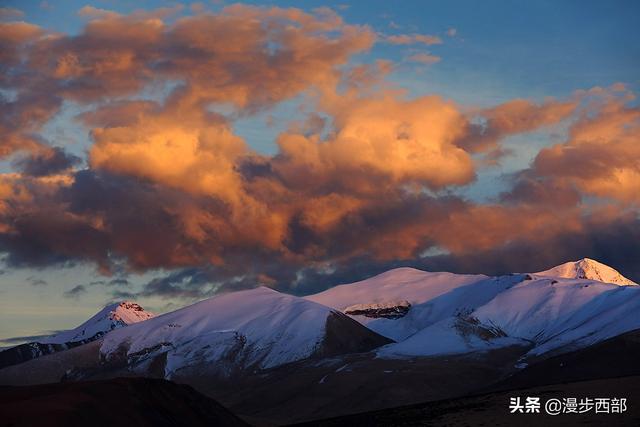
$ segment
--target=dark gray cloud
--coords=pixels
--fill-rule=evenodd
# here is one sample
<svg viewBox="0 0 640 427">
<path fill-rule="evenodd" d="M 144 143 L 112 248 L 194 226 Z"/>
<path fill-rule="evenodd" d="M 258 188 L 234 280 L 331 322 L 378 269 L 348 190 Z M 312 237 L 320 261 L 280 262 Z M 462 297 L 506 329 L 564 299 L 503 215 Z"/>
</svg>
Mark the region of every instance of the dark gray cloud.
<svg viewBox="0 0 640 427">
<path fill-rule="evenodd" d="M 63 172 L 68 170 L 82 161 L 78 156 L 68 153 L 62 147 L 52 147 L 45 151 L 33 153 L 16 161 L 14 166 L 26 175 L 37 176 L 45 176 Z"/>
<path fill-rule="evenodd" d="M 424 194 L 381 194 L 380 199 L 348 214 L 321 233 L 308 227 L 300 216 L 293 216 L 288 226 L 288 238 L 284 243 L 293 257 L 251 246 L 217 247 L 214 233 L 206 243 L 187 240 L 182 232 L 180 218 L 172 215 L 167 208 L 179 204 L 205 203 L 208 212 L 225 214 L 224 207 L 214 200 L 191 197 L 180 192 L 139 180 L 88 171 L 79 171 L 74 184 L 53 196 L 65 203 L 68 210 L 52 209 L 38 215 L 27 215 L 15 219 L 21 236 L 0 234 L 0 242 L 8 252 L 9 265 L 49 265 L 53 262 L 95 262 L 118 271 L 123 257 L 142 269 L 166 265 L 171 273 L 147 282 L 139 291 L 118 289 L 112 292 L 114 298 L 134 299 L 139 296 L 160 296 L 166 298 L 200 299 L 221 291 L 265 285 L 300 295 L 314 293 L 338 284 L 356 281 L 398 266 L 411 266 L 428 270 L 493 274 L 542 270 L 569 260 L 590 257 L 605 262 L 633 280 L 640 281 L 640 272 L 634 261 L 640 257 L 640 225 L 634 213 L 603 216 L 582 215 L 577 229 L 575 223 L 555 224 L 559 231 L 551 238 L 533 240 L 515 235 L 508 241 L 497 240 L 490 248 L 475 248 L 465 241 L 473 237 L 463 234 L 479 225 L 465 225 L 457 237 L 469 250 L 461 250 L 449 255 L 421 258 L 419 253 L 432 246 L 437 247 L 452 218 L 474 209 L 476 205 L 457 197 L 442 195 L 438 197 Z M 557 199 L 570 199 L 573 189 L 548 186 L 524 173 L 515 177 L 513 189 L 502 196 L 504 204 L 574 208 L 575 200 L 562 204 Z M 118 277 L 98 280 L 90 284 L 110 287 L 127 287 L 127 278 Z M 98 230 L 76 219 L 82 215 L 103 217 L 103 228 Z M 189 256 L 190 266 L 182 267 L 172 258 L 178 249 Z M 214 266 L 209 262 L 213 254 L 221 254 L 225 262 Z M 396 254 L 399 239 L 402 245 L 413 242 L 408 252 Z M 88 289 L 89 284 L 84 284 L 67 296 L 78 296 Z M 387 251 L 390 257 L 379 257 Z"/>
<path fill-rule="evenodd" d="M 133 292 L 124 291 L 118 290 L 116 290 L 111 292 L 111 296 L 114 300 L 112 301 L 115 302 L 125 300 L 133 300 L 137 298 L 138 294 Z"/>
<path fill-rule="evenodd" d="M 76 286 L 69 290 L 64 292 L 64 296 L 68 298 L 78 299 L 80 297 L 84 295 L 88 292 L 86 286 L 84 285 L 76 285 Z"/>
<path fill-rule="evenodd" d="M 113 278 L 115 279 L 105 280 L 98 280 L 92 281 L 86 284 L 86 286 L 100 286 L 117 287 L 121 287 L 119 286 L 125 287 L 130 286 L 130 282 L 127 279 L 123 278 Z"/>
<path fill-rule="evenodd" d="M 613 267 L 632 280 L 640 283 L 640 266 L 637 262 L 640 257 L 640 218 L 628 216 L 612 222 L 602 223 L 590 218 L 584 218 L 589 231 L 585 233 L 569 232 L 556 235 L 551 239 L 535 242 L 524 240 L 515 241 L 498 248 L 458 255 L 449 254 L 404 260 L 381 261 L 366 257 L 353 258 L 346 262 L 333 265 L 329 268 L 317 268 L 290 266 L 288 271 L 280 270 L 276 280 L 271 278 L 272 282 L 265 281 L 265 277 L 257 274 L 249 274 L 239 279 L 225 279 L 220 272 L 210 269 L 185 269 L 154 280 L 145 287 L 144 295 L 156 295 L 169 298 L 177 297 L 198 298 L 212 295 L 212 284 L 216 282 L 220 286 L 216 292 L 226 289 L 248 288 L 266 284 L 283 291 L 301 295 L 317 293 L 340 284 L 356 282 L 397 267 L 412 267 L 429 271 L 445 271 L 464 274 L 478 274 L 497 275 L 518 272 L 532 272 L 544 270 L 556 265 L 585 257 L 593 258 Z"/>
<path fill-rule="evenodd" d="M 130 286 L 130 282 L 127 279 L 123 278 L 115 278 L 106 282 L 106 285 L 111 286 Z"/>
<path fill-rule="evenodd" d="M 166 298 L 172 298 L 176 297 L 196 299 L 212 295 L 215 291 L 213 285 L 217 279 L 210 269 L 205 268 L 201 269 L 195 268 L 189 268 L 173 272 L 163 277 L 153 279 L 144 285 L 142 292 L 138 295 L 147 296 L 160 296 Z"/>
<path fill-rule="evenodd" d="M 46 280 L 36 277 L 31 276 L 27 278 L 27 280 L 31 286 L 44 286 L 48 285 L 48 282 Z"/>
</svg>

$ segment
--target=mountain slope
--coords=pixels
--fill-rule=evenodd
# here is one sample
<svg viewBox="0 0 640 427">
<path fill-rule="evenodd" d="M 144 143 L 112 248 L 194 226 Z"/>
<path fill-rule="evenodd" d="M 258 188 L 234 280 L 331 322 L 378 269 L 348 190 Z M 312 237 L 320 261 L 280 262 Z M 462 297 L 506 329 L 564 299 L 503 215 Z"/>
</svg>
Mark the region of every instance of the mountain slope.
<svg viewBox="0 0 640 427">
<path fill-rule="evenodd" d="M 485 279 L 488 276 L 480 275 L 463 275 L 444 272 L 429 272 L 407 267 L 394 269 L 358 282 L 336 286 L 320 293 L 306 297 L 308 299 L 341 310 L 357 304 L 384 303 L 391 301 L 406 300 L 412 304 L 419 304 L 431 300 L 456 288 Z"/>
<path fill-rule="evenodd" d="M 565 383 L 507 391 L 461 397 L 390 408 L 344 416 L 317 420 L 306 423 L 295 424 L 291 426 L 326 427 L 352 426 L 389 427 L 424 426 L 443 427 L 491 426 L 496 427 L 535 427 L 596 426 L 637 427 L 640 423 L 640 405 L 634 405 L 640 398 L 640 376 Z M 511 398 L 520 397 L 523 402 L 528 396 L 539 397 L 542 404 L 551 398 L 562 400 L 572 396 L 578 399 L 591 398 L 597 396 L 627 398 L 626 411 L 622 413 L 605 412 L 595 413 L 593 408 L 582 413 L 563 413 L 555 415 L 547 414 L 543 406 L 539 413 L 510 414 L 509 403 Z"/>
<path fill-rule="evenodd" d="M 491 348 L 498 346 L 529 343 L 535 346 L 528 352 L 527 358 L 554 352 L 564 352 L 584 347 L 640 327 L 640 286 L 619 286 L 590 280 L 572 279 L 554 279 L 546 277 L 523 281 L 499 293 L 485 304 L 479 306 L 466 315 L 453 317 L 427 327 L 400 343 L 386 347 L 379 352 L 387 356 L 400 355 L 428 355 L 466 352 Z"/>
<path fill-rule="evenodd" d="M 475 309 L 487 303 L 501 292 L 512 287 L 526 279 L 528 275 L 517 275 L 494 277 L 489 277 L 482 275 L 463 275 L 441 272 L 427 272 L 409 268 L 402 268 L 392 270 L 363 281 L 339 286 L 305 298 L 351 313 L 359 313 L 353 307 L 385 307 L 396 300 L 397 309 L 404 308 L 403 300 L 410 304 L 406 313 L 399 313 L 391 319 L 387 316 L 378 318 L 365 315 L 350 315 L 354 319 L 378 333 L 400 342 L 439 322 L 458 322 Z"/>
<path fill-rule="evenodd" d="M 100 350 L 102 359 L 109 363 L 120 360 L 137 369 L 147 370 L 156 361 L 155 366 L 161 365 L 162 375 L 169 379 L 178 371 L 195 365 L 204 364 L 214 368 L 224 375 L 239 370 L 250 368 L 264 369 L 311 357 L 369 350 L 391 342 L 368 330 L 342 314 L 322 305 L 262 287 L 217 296 L 173 312 L 162 315 L 144 322 L 114 331 L 105 337 Z"/>
<path fill-rule="evenodd" d="M 565 353 L 538 361 L 508 377 L 498 383 L 491 386 L 487 391 L 496 391 L 587 380 L 633 376 L 640 376 L 640 366 L 637 362 L 640 358 L 640 330 L 635 330 L 608 339 L 588 347 Z"/>
<path fill-rule="evenodd" d="M 640 327 L 640 287 L 634 286 L 619 286 L 590 280 L 572 279 L 551 279 L 545 278 L 523 283 L 499 295 L 489 303 L 477 310 L 474 314 L 482 323 L 494 325 L 502 329 L 506 334 L 530 340 L 537 346 L 530 351 L 531 355 L 538 355 L 553 350 L 581 348 Z"/>
<path fill-rule="evenodd" d="M 376 332 L 396 341 L 401 341 L 431 324 L 462 312 L 467 312 L 493 298 L 496 294 L 522 280 L 522 276 L 509 276 L 492 278 L 482 275 L 463 275 L 441 272 L 432 273 L 409 268 L 398 268 L 356 283 L 337 286 L 321 293 L 306 297 L 306 299 L 320 303 L 348 313 L 356 313 L 355 308 L 371 307 L 374 311 L 377 307 L 386 307 L 395 305 L 398 310 L 405 308 L 392 318 L 387 316 L 371 317 L 364 315 L 350 315 L 354 319 Z M 406 303 L 411 306 L 406 311 Z"/>
<path fill-rule="evenodd" d="M 99 381 L 51 384 L 25 387 L 0 387 L 0 412 L 2 416 L 1 424 L 14 427 L 39 425 L 56 426 L 106 426 L 129 425 L 138 427 L 151 426 L 212 426 L 231 427 L 248 425 L 215 401 L 197 392 L 187 385 L 178 385 L 165 380 L 136 378 L 119 378 L 106 381 Z"/>
<path fill-rule="evenodd" d="M 534 274 L 541 276 L 565 278 L 594 280 L 602 282 L 615 284 L 623 286 L 636 285 L 636 283 L 623 276 L 616 270 L 604 264 L 588 258 L 584 258 L 577 261 L 573 261 L 562 264 L 545 271 L 539 272 Z"/>
</svg>

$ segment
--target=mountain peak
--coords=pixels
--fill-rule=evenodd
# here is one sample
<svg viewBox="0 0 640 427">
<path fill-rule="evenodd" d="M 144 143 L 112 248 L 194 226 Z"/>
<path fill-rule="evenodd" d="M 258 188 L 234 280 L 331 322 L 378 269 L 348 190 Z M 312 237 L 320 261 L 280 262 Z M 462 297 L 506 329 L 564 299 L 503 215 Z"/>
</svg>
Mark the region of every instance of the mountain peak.
<svg viewBox="0 0 640 427">
<path fill-rule="evenodd" d="M 153 313 L 147 311 L 137 303 L 130 301 L 120 301 L 107 305 L 101 310 L 78 327 L 60 333 L 40 341 L 45 344 L 56 343 L 61 344 L 65 343 L 83 341 L 89 341 L 98 338 L 112 330 L 143 321 L 156 317 Z"/>
<path fill-rule="evenodd" d="M 582 259 L 565 263 L 544 271 L 535 274 L 545 276 L 550 276 L 564 278 L 584 279 L 593 280 L 625 286 L 638 284 L 624 277 L 616 270 L 611 267 L 590 258 L 582 258 Z"/>
<path fill-rule="evenodd" d="M 143 307 L 136 303 L 131 301 L 124 301 L 120 302 L 117 302 L 106 307 L 102 312 L 106 312 L 110 320 L 121 321 L 126 324 L 136 323 L 154 317 L 153 313 L 147 312 Z"/>
</svg>

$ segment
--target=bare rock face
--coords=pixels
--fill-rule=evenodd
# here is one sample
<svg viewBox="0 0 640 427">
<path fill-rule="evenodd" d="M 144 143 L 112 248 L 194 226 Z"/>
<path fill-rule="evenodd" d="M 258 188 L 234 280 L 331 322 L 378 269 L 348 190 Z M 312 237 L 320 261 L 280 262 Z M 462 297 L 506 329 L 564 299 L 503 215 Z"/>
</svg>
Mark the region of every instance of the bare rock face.
<svg viewBox="0 0 640 427">
<path fill-rule="evenodd" d="M 349 317 L 339 312 L 332 312 L 327 318 L 327 320 L 324 338 L 320 346 L 315 353 L 313 357 L 328 357 L 352 353 L 363 353 L 394 342 L 391 340 L 368 329 Z"/>
<path fill-rule="evenodd" d="M 376 318 L 397 319 L 405 316 L 409 312 L 411 305 L 407 300 L 383 303 L 363 304 L 359 304 L 353 305 L 344 309 L 344 313 L 350 315 L 362 315 L 371 318 Z"/>
<path fill-rule="evenodd" d="M 477 337 L 485 341 L 487 341 L 498 338 L 507 337 L 507 334 L 502 330 L 496 326 L 484 325 L 477 318 L 470 315 L 458 315 L 455 320 L 454 327 L 462 337 L 467 338 L 473 336 Z"/>
</svg>

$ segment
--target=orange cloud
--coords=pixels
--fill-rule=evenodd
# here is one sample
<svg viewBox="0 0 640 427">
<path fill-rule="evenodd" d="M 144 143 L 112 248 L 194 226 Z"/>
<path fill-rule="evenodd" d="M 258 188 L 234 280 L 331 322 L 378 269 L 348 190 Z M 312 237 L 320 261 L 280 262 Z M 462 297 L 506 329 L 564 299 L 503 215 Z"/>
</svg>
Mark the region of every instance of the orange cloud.
<svg viewBox="0 0 640 427">
<path fill-rule="evenodd" d="M 420 63 L 428 65 L 436 63 L 440 61 L 442 59 L 438 56 L 427 53 L 418 53 L 412 55 L 407 58 L 408 61 Z"/>
<path fill-rule="evenodd" d="M 40 28 L 34 25 L 22 22 L 0 23 L 0 87 L 10 92 L 23 85 L 27 87 L 15 97 L 0 96 L 0 159 L 22 150 L 35 151 L 42 149 L 43 141 L 37 134 L 43 125 L 57 113 L 61 103 L 61 99 L 41 87 L 38 82 L 25 80 L 32 70 L 23 69 L 22 61 L 23 51 L 43 39 L 44 33 Z"/>
<path fill-rule="evenodd" d="M 14 265 L 45 265 L 79 259 L 95 262 L 105 273 L 121 263 L 134 270 L 214 265 L 226 277 L 248 274 L 295 283 L 299 269 L 333 267 L 362 259 L 387 262 L 418 259 L 425 249 L 435 248 L 459 257 L 477 251 L 502 253 L 508 246 L 528 241 L 536 248 L 564 233 L 583 236 L 596 221 L 601 232 L 620 218 L 585 202 L 586 197 L 609 198 L 630 206 L 638 202 L 638 109 L 629 105 L 628 95 L 617 97 L 604 90 L 592 90 L 566 101 L 549 99 L 541 103 L 518 99 L 490 108 L 472 111 L 437 96 L 410 96 L 385 79 L 396 65 L 388 60 L 354 65 L 352 57 L 369 49 L 377 39 L 371 28 L 347 24 L 334 12 L 232 5 L 215 14 L 196 8 L 194 15 L 168 20 L 175 8 L 124 15 L 88 7 L 81 10 L 88 23 L 78 35 L 49 34 L 38 27 L 22 23 L 0 24 L 1 88 L 16 92 L 14 98 L 0 100 L 0 157 L 11 157 L 17 173 L 0 175 L 0 249 Z M 567 121 L 574 120 L 566 142 L 541 150 L 530 169 L 520 172 L 498 203 L 475 203 L 455 195 L 457 188 L 473 183 L 481 163 L 475 154 L 498 158 L 505 138 Z M 234 130 L 234 121 L 291 99 L 300 99 L 307 116 L 277 136 L 278 151 L 273 155 L 258 154 Z M 86 169 L 72 169 L 79 161 L 40 134 L 44 125 L 57 115 L 66 100 L 84 110 L 77 119 L 91 134 Z M 410 33 L 382 39 L 393 44 L 438 44 L 440 38 Z M 408 59 L 429 64 L 440 58 L 420 52 Z M 585 106 L 585 98 L 601 99 Z"/>
<path fill-rule="evenodd" d="M 570 128 L 569 137 L 566 142 L 542 149 L 534 161 L 533 171 L 537 176 L 548 177 L 575 185 L 585 194 L 605 198 L 611 198 L 624 203 L 640 204 L 640 131 L 640 108 L 627 106 L 621 99 L 614 98 L 602 105 L 597 113 L 585 115 Z"/>
<path fill-rule="evenodd" d="M 387 36 L 384 40 L 388 43 L 397 45 L 401 45 L 422 44 L 429 45 L 442 44 L 442 40 L 440 37 L 431 35 L 415 34 L 407 34 L 393 35 Z"/>
<path fill-rule="evenodd" d="M 334 121 L 334 130 L 329 139 L 321 140 L 318 135 L 282 134 L 278 140 L 281 153 L 274 161 L 274 168 L 289 186 L 322 191 L 352 191 L 358 193 L 369 193 L 379 191 L 381 187 L 393 187 L 412 184 L 438 189 L 451 185 L 463 185 L 474 179 L 474 166 L 468 154 L 453 143 L 463 128 L 464 119 L 453 104 L 436 97 L 424 97 L 405 102 L 390 95 L 372 99 L 354 99 L 338 97 L 326 102 L 326 106 Z"/>
<path fill-rule="evenodd" d="M 470 152 L 484 152 L 496 149 L 501 140 L 511 135 L 533 131 L 543 127 L 556 124 L 570 117 L 578 106 L 578 101 L 570 101 L 562 102 L 554 100 L 548 100 L 541 104 L 536 104 L 530 101 L 522 99 L 516 99 L 494 107 L 477 111 L 477 117 L 481 119 L 481 123 L 469 123 L 465 134 L 458 142 L 459 146 Z"/>
</svg>

